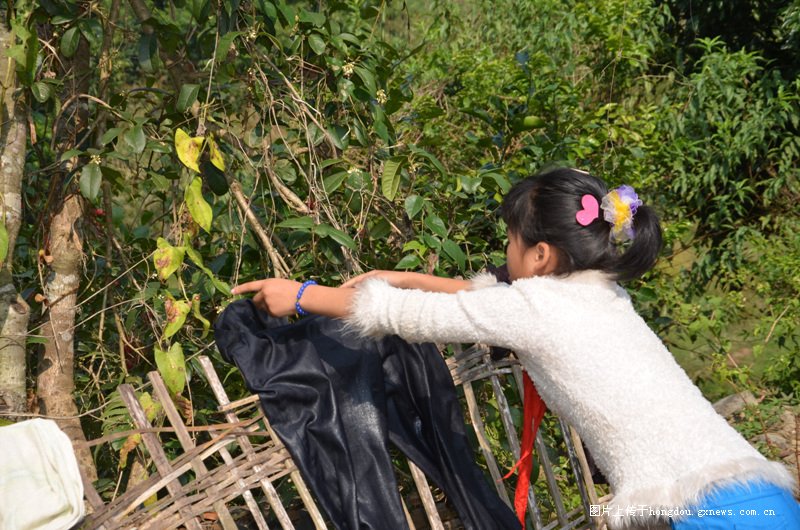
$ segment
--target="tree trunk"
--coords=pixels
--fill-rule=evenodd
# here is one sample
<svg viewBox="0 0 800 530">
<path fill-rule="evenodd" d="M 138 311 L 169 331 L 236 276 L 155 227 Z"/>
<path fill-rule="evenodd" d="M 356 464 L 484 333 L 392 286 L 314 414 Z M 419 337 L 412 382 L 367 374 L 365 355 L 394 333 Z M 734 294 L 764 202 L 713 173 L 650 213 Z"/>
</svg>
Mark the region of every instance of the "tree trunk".
<svg viewBox="0 0 800 530">
<path fill-rule="evenodd" d="M 51 179 L 51 194 L 56 200 L 55 213 L 50 222 L 45 255 L 50 270 L 44 286 L 44 294 L 48 307 L 42 329 L 46 342 L 38 363 L 37 396 L 41 414 L 56 417 L 60 427 L 72 441 L 78 462 L 89 481 L 97 480 L 96 469 L 82 429 L 74 396 L 74 365 L 75 361 L 74 334 L 77 294 L 79 288 L 84 254 L 78 227 L 83 213 L 83 197 L 73 192 L 62 195 L 63 171 L 69 172 L 75 168 L 76 159 L 72 159 L 56 170 Z M 59 159 L 60 154 L 85 143 L 85 131 L 89 121 L 88 109 L 84 101 L 74 96 L 88 93 L 90 67 L 88 42 L 81 37 L 77 50 L 64 75 L 64 90 L 61 101 L 71 101 L 63 110 L 61 121 L 57 124 L 56 152 Z M 82 4 L 87 13 L 89 4 Z"/>
<path fill-rule="evenodd" d="M 18 414 L 26 411 L 26 370 L 25 347 L 27 331 L 30 314 L 28 305 L 18 293 L 13 283 L 11 271 L 16 239 L 21 225 L 21 190 L 27 138 L 24 107 L 15 98 L 16 81 L 14 60 L 7 55 L 7 51 L 14 42 L 14 37 L 4 23 L 0 23 L 0 75 L 2 95 L 0 125 L 0 210 L 8 235 L 8 252 L 0 270 L 0 417 L 3 413 Z M 13 421 L 21 416 L 9 416 Z"/>
<path fill-rule="evenodd" d="M 81 265 L 83 256 L 81 239 L 76 227 L 82 215 L 82 198 L 74 194 L 68 196 L 63 202 L 61 210 L 53 217 L 50 227 L 49 254 L 52 258 L 50 271 L 43 291 L 48 304 L 47 319 L 41 329 L 46 341 L 40 360 L 37 383 L 37 394 L 40 413 L 56 417 L 60 427 L 73 442 L 78 461 L 89 479 L 93 481 L 97 478 L 94 464 L 88 448 L 80 442 L 86 441 L 78 416 L 78 410 L 73 397 L 74 386 L 74 331 L 77 295 L 80 282 Z"/>
</svg>

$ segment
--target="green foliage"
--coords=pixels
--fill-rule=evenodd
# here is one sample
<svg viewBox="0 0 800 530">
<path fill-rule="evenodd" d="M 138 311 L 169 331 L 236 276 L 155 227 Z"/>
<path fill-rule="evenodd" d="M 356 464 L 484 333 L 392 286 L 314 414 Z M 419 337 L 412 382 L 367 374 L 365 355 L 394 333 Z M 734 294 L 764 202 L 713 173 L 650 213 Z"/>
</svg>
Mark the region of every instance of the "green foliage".
<svg viewBox="0 0 800 530">
<path fill-rule="evenodd" d="M 684 2 L 475 0 L 376 4 L 365 2 L 155 2 L 145 16 L 124 3 L 112 21 L 109 1 L 88 5 L 71 0 L 52 0 L 19 7 L 10 19 L 18 41 L 11 50 L 30 116 L 24 222 L 15 249 L 15 279 L 26 293 L 42 292 L 37 270 L 49 214 L 68 191 L 82 193 L 88 207 L 81 230 L 88 262 L 79 302 L 85 320 L 76 330 L 77 384 L 83 410 L 104 406 L 100 419 L 85 421 L 89 437 L 128 429 L 116 386 L 126 381 L 142 388 L 146 373 L 157 368 L 178 400 L 191 395 L 198 423 L 218 422 L 193 357 L 211 354 L 220 373 L 231 373 L 214 349 L 209 325 L 229 301 L 231 284 L 272 275 L 279 268 L 240 209 L 250 207 L 292 276 L 334 285 L 355 272 L 376 268 L 419 270 L 461 276 L 504 261 L 505 226 L 493 215 L 512 183 L 552 163 L 589 169 L 614 185 L 631 184 L 661 213 L 666 243 L 664 259 L 654 272 L 630 286 L 637 306 L 711 398 L 758 385 L 796 397 L 800 378 L 798 280 L 800 265 L 798 84 L 786 73 L 797 71 L 797 57 L 777 49 L 797 50 L 798 2 L 750 2 L 748 6 L 767 6 L 770 14 L 750 29 L 727 26 L 732 7 L 686 11 Z M 118 441 L 111 452 L 98 454 L 101 478 L 113 489 L 123 451 L 138 450 L 136 441 Z M 495 405 L 488 403 L 485 422 L 498 444 L 502 427 Z M 225 378 L 232 400 L 246 392 L 238 377 Z M 553 445 L 552 461 L 563 464 L 564 455 Z"/>
</svg>

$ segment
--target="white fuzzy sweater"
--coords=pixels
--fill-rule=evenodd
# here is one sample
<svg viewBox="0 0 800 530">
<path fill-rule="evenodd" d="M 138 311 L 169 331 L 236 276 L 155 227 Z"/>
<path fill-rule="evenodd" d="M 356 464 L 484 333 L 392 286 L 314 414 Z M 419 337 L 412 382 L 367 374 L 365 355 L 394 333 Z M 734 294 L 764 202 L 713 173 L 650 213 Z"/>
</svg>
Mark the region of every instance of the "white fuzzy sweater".
<svg viewBox="0 0 800 530">
<path fill-rule="evenodd" d="M 646 514 L 689 507 L 713 487 L 758 478 L 795 491 L 794 478 L 781 463 L 768 461 L 718 415 L 663 344 L 633 308 L 628 293 L 600 271 L 582 271 L 563 277 L 546 276 L 521 279 L 510 285 L 497 283 L 493 275 L 484 272 L 472 279 L 472 288 L 452 295 L 394 288 L 382 279 L 370 279 L 359 285 L 347 323 L 366 335 L 396 334 L 412 342 L 479 342 L 513 349 L 548 407 L 576 428 L 614 492 L 608 523 L 613 529 L 654 521 Z"/>
</svg>

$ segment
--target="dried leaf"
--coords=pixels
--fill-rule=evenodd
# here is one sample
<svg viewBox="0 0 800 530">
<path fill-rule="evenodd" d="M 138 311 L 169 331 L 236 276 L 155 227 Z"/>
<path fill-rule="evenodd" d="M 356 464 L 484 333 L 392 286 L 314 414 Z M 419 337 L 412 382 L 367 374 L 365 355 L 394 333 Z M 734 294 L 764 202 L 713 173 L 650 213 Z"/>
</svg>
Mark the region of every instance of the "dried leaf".
<svg viewBox="0 0 800 530">
<path fill-rule="evenodd" d="M 173 400 L 179 412 L 184 419 L 187 420 L 187 423 L 191 422 L 193 417 L 193 405 L 191 401 L 187 398 L 183 396 L 179 395 L 174 395 Z"/>
<path fill-rule="evenodd" d="M 120 450 L 120 455 L 119 468 L 122 469 L 126 468 L 128 454 L 136 448 L 142 440 L 141 434 L 137 433 L 129 436 L 127 438 Z"/>
</svg>

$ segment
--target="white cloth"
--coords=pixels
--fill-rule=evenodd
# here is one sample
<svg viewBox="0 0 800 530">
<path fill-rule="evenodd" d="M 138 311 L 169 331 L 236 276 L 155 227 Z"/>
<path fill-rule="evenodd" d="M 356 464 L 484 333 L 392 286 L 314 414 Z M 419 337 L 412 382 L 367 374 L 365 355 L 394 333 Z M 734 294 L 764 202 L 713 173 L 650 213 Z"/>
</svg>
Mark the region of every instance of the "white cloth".
<svg viewBox="0 0 800 530">
<path fill-rule="evenodd" d="M 789 490 L 797 489 L 793 477 L 781 463 L 768 461 L 717 414 L 663 344 L 634 309 L 626 291 L 599 271 L 581 271 L 563 277 L 545 276 L 520 279 L 509 285 L 499 283 L 487 272 L 473 278 L 472 289 L 450 294 L 394 288 L 382 279 L 369 279 L 358 286 L 347 324 L 365 335 L 397 334 L 409 341 L 456 342 L 481 342 L 514 350 L 548 407 L 576 428 L 598 465 L 608 479 L 614 495 L 607 522 L 614 529 L 668 518 L 649 515 L 651 509 L 657 514 L 690 506 L 713 487 L 760 477 Z"/>
<path fill-rule="evenodd" d="M 0 528 L 4 530 L 63 530 L 71 528 L 84 517 L 83 487 L 78 466 L 70 440 L 59 428 L 54 421 L 37 418 L 0 428 Z"/>
</svg>

